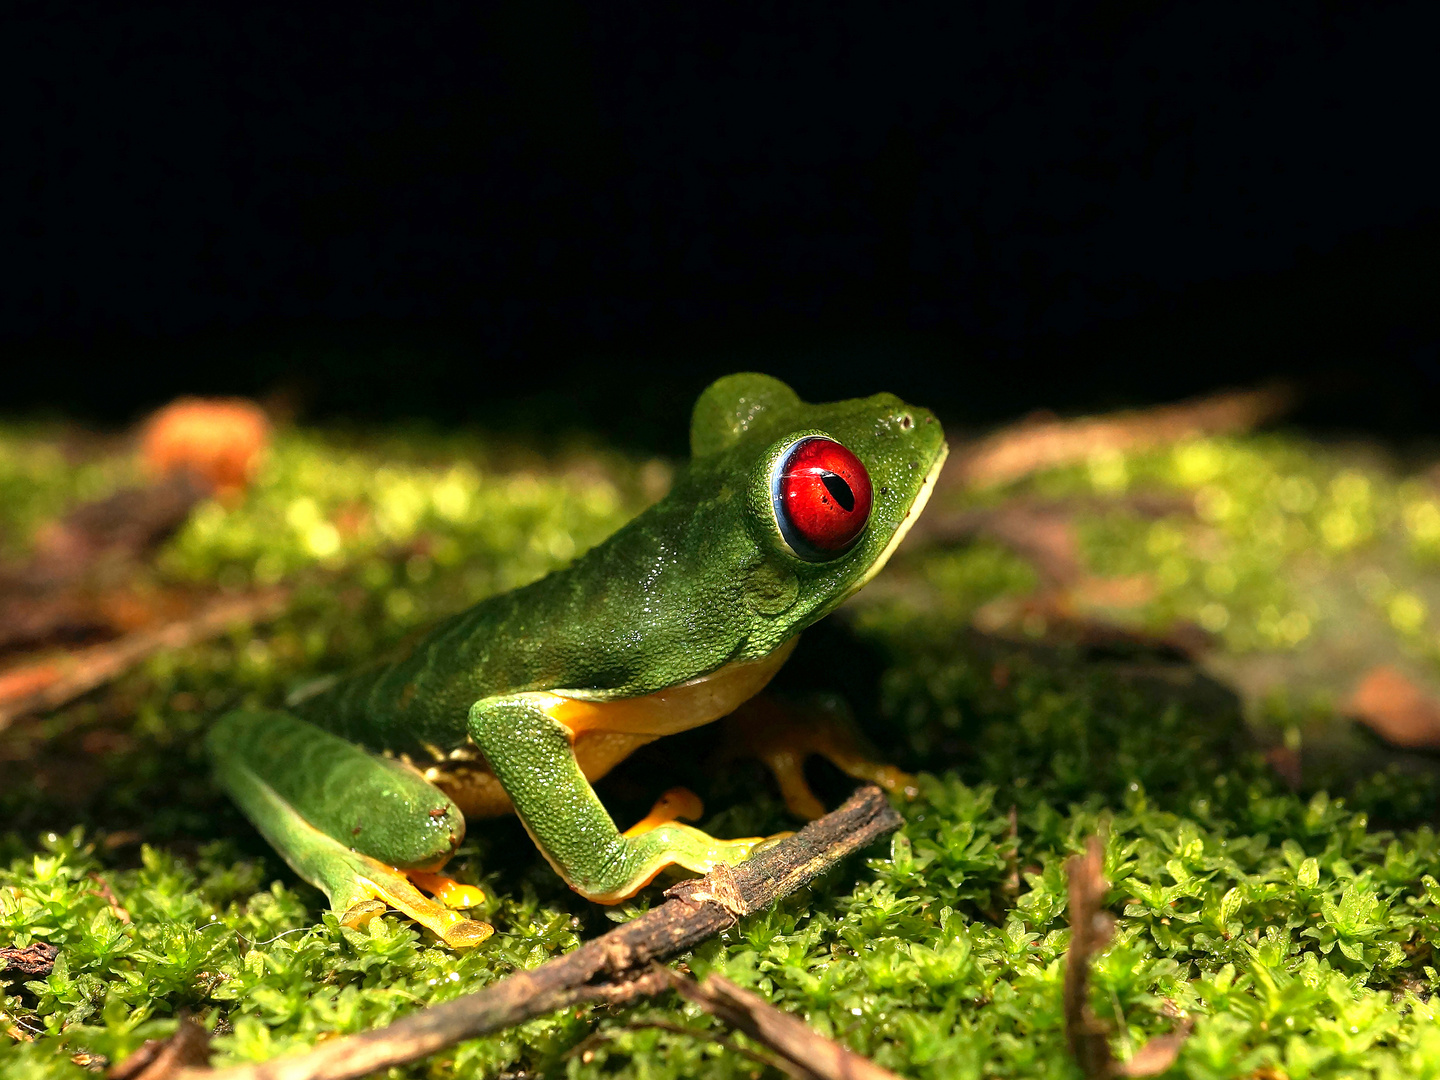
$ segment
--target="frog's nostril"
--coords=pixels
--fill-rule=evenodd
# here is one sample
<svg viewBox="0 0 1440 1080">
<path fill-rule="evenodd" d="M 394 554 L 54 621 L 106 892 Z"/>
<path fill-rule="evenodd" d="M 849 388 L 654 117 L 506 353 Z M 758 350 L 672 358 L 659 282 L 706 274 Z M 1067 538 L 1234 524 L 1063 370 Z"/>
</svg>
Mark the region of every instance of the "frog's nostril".
<svg viewBox="0 0 1440 1080">
<path fill-rule="evenodd" d="M 899 419 L 899 424 L 902 430 L 908 431 L 912 428 L 914 423 L 913 418 L 910 414 L 903 414 Z"/>
</svg>

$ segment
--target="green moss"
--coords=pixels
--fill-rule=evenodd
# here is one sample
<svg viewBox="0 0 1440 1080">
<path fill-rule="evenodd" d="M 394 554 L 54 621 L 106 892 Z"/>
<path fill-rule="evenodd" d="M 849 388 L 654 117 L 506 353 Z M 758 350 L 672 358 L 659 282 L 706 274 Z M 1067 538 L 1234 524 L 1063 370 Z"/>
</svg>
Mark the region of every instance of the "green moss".
<svg viewBox="0 0 1440 1080">
<path fill-rule="evenodd" d="M 1434 948 L 1440 941 L 1440 840 L 1428 826 L 1435 790 L 1424 776 L 1337 774 L 1330 793 L 1292 794 L 1268 769 L 1245 723 L 1257 715 L 1310 736 L 1334 721 L 1333 704 L 1300 693 L 1345 613 L 1364 613 L 1369 642 L 1427 674 L 1435 638 L 1426 576 L 1440 547 L 1429 488 L 1290 438 L 1216 440 L 1054 472 L 986 498 L 1104 496 L 1140 489 L 1179 494 L 1196 510 L 1149 520 L 1123 509 L 1088 512 L 1080 531 L 1090 571 L 1156 583 L 1132 620 L 1158 629 L 1226 607 L 1210 672 L 1225 678 L 1262 659 L 1282 676 L 1237 697 L 1194 666 L 1130 655 L 1100 659 L 1045 643 L 995 641 L 968 628 L 983 604 L 1032 593 L 1039 580 L 1021 559 L 989 543 L 948 550 L 913 547 L 822 646 L 859 715 L 889 757 L 926 772 L 901 836 L 695 952 L 694 972 L 723 972 L 889 1067 L 912 1077 L 1077 1076 L 1065 1047 L 1060 992 L 1067 932 L 1064 860 L 1101 831 L 1118 934 L 1093 971 L 1093 1008 L 1113 1024 L 1120 1058 L 1191 1016 L 1196 1025 L 1172 1074 L 1203 1080 L 1269 1070 L 1288 1077 L 1440 1077 Z M 256 487 L 238 507 L 205 506 L 159 557 L 154 586 L 293 584 L 291 612 L 266 628 L 156 657 L 100 694 L 1 736 L 0 944 L 55 943 L 61 958 L 46 979 L 0 976 L 0 1024 L 34 1040 L 0 1039 L 0 1072 L 14 1077 L 82 1075 L 75 1053 L 117 1059 L 188 1011 L 215 1028 L 220 1062 L 263 1059 L 382 1023 L 536 965 L 609 927 L 605 913 L 565 891 L 513 821 L 476 825 L 454 869 L 490 893 L 483 914 L 499 931 L 482 949 L 456 955 L 397 918 L 376 919 L 365 932 L 342 929 L 212 788 L 197 748 L 207 715 L 241 702 L 274 704 L 294 682 L 364 660 L 433 616 L 537 576 L 612 530 L 664 485 L 665 467 L 591 452 L 519 457 L 479 440 L 390 433 L 368 439 L 298 432 L 281 437 Z M 620 1010 L 565 1012 L 448 1051 L 403 1075 L 755 1076 L 756 1062 L 714 1045 L 715 1021 L 670 998 Z M 124 461 L 66 459 L 52 431 L 0 431 L 6 530 L 20 531 L 128 476 Z M 790 825 L 765 782 L 742 768 L 706 786 L 716 832 L 756 832 Z M 652 799 L 663 742 L 638 772 L 618 774 L 605 795 L 626 808 Z M 671 762 L 675 778 L 705 785 L 693 766 Z"/>
</svg>

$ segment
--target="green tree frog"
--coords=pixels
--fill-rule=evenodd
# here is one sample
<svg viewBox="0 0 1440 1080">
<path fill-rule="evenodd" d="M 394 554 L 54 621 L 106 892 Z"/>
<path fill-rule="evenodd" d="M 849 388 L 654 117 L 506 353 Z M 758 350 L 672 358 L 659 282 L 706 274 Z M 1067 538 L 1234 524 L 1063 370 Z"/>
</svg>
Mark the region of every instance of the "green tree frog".
<svg viewBox="0 0 1440 1080">
<path fill-rule="evenodd" d="M 409 651 L 291 700 L 286 711 L 239 710 L 223 715 L 206 738 L 218 781 L 298 874 L 325 892 L 345 925 L 360 925 L 391 905 L 457 946 L 482 942 L 492 929 L 455 911 L 478 901 L 478 892 L 437 875 L 464 835 L 465 819 L 515 812 L 544 856 L 572 889 L 602 904 L 629 898 L 670 865 L 701 873 L 747 858 L 763 838 L 717 839 L 677 820 L 699 813 L 688 792 L 670 793 L 638 827 L 619 832 L 590 784 L 649 741 L 722 718 L 760 691 L 793 650 L 798 634 L 864 586 L 885 564 L 925 504 L 948 449 L 935 416 L 887 394 L 827 404 L 805 404 L 786 384 L 764 375 L 741 374 L 722 378 L 701 394 L 691 418 L 691 460 L 666 496 L 568 566 L 443 621 Z M 869 775 L 854 754 L 836 763 L 857 775 Z"/>
</svg>

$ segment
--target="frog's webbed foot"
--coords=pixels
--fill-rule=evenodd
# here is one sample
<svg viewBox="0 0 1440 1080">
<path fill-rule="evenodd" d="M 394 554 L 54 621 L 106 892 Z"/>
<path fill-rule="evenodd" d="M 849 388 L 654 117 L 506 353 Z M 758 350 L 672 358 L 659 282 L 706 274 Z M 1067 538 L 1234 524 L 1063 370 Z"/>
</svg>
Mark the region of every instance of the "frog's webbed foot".
<svg viewBox="0 0 1440 1080">
<path fill-rule="evenodd" d="M 485 894 L 481 887 L 464 884 L 437 872 L 415 869 L 407 869 L 402 872 L 415 885 L 432 896 L 447 907 L 452 909 L 469 908 L 477 906 L 484 902 Z"/>
<path fill-rule="evenodd" d="M 427 928 L 452 947 L 467 947 L 481 944 L 495 932 L 487 923 L 466 918 L 453 911 L 451 907 L 470 906 L 483 900 L 483 891 L 428 872 L 395 869 L 357 852 L 347 851 L 354 870 L 338 879 L 334 876 L 320 885 L 327 890 L 344 926 L 360 928 L 388 908 L 394 908 Z M 411 879 L 437 894 L 437 899 L 429 899 L 417 890 Z"/>
<path fill-rule="evenodd" d="M 690 789 L 676 786 L 662 794 L 647 815 L 621 834 L 625 838 L 637 837 L 650 832 L 657 828 L 679 820 L 692 821 L 698 820 L 704 813 L 702 800 Z"/>
<path fill-rule="evenodd" d="M 912 797 L 919 793 L 914 776 L 874 758 L 874 749 L 869 746 L 842 703 L 830 699 L 800 705 L 781 704 L 765 694 L 749 700 L 722 722 L 724 737 L 719 757 L 722 762 L 748 757 L 758 758 L 774 776 L 790 813 L 810 821 L 823 815 L 826 810 L 804 776 L 804 762 L 811 754 L 823 757 L 848 776 L 877 784 L 889 792 Z"/>
</svg>

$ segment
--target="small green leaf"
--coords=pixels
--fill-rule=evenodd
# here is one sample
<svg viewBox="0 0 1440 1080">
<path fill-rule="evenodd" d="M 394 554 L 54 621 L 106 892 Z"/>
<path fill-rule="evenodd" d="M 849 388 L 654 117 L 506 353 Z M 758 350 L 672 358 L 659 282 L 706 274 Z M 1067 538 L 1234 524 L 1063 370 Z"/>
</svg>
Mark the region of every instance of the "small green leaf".
<svg viewBox="0 0 1440 1080">
<path fill-rule="evenodd" d="M 1304 859 L 1296 871 L 1296 885 L 1303 890 L 1309 891 L 1314 889 L 1318 883 L 1319 873 L 1319 864 L 1318 859 L 1312 857 Z"/>
</svg>

